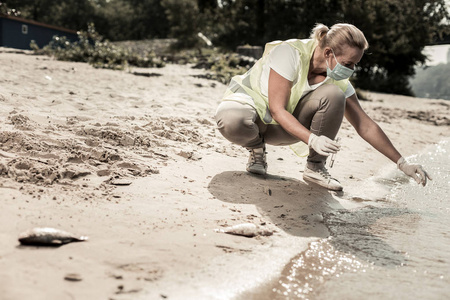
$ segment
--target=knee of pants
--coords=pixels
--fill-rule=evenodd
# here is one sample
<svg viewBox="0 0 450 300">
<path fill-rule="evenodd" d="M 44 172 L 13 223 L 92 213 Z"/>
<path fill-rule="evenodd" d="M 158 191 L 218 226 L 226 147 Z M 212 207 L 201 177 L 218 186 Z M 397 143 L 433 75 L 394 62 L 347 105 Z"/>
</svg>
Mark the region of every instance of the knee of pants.
<svg viewBox="0 0 450 300">
<path fill-rule="evenodd" d="M 344 92 L 338 87 L 336 85 L 330 84 L 326 84 L 320 87 L 322 95 L 321 99 L 322 103 L 322 106 L 324 106 L 336 112 L 344 112 L 346 99 Z"/>
<path fill-rule="evenodd" d="M 255 123 L 255 116 L 248 114 L 243 114 L 242 111 L 231 110 L 227 110 L 216 114 L 215 118 L 218 126 L 218 129 L 225 138 L 234 143 L 241 144 L 241 141 L 249 139 L 253 139 L 259 136 L 259 131 L 258 127 Z"/>
</svg>

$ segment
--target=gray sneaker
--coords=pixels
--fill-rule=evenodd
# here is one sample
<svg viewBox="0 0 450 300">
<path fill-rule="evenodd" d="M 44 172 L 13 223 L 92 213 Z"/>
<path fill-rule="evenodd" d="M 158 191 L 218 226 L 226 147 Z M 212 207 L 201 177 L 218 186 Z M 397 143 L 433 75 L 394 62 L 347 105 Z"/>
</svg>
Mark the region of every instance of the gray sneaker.
<svg viewBox="0 0 450 300">
<path fill-rule="evenodd" d="M 255 149 L 250 149 L 250 154 L 246 168 L 248 172 L 256 174 L 265 175 L 267 171 L 267 166 L 265 152 L 265 148 L 257 148 Z"/>
<path fill-rule="evenodd" d="M 331 177 L 327 170 L 323 164 L 308 164 L 303 174 L 303 179 L 308 182 L 311 182 L 326 188 L 330 190 L 337 191 L 342 191 L 343 188 L 339 181 Z"/>
</svg>

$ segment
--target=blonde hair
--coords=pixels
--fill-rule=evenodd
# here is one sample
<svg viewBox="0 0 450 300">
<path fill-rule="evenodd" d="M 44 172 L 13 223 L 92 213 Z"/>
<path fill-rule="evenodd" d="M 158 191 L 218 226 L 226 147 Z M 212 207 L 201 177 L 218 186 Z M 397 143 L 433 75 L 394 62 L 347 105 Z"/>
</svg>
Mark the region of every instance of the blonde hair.
<svg viewBox="0 0 450 300">
<path fill-rule="evenodd" d="M 364 50 L 368 49 L 369 45 L 362 31 L 355 26 L 350 24 L 343 23 L 339 23 L 334 25 L 329 28 L 323 24 L 319 23 L 312 29 L 310 38 L 318 41 L 320 48 L 330 47 L 335 51 L 340 52 L 341 46 L 342 44 L 346 44 L 351 47 L 355 47 Z"/>
</svg>

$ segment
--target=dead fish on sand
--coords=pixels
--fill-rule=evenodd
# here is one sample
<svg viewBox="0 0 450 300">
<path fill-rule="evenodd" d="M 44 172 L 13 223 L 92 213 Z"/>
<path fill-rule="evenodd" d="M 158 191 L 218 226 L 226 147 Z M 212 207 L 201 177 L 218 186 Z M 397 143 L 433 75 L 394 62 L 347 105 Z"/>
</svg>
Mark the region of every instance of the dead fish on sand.
<svg viewBox="0 0 450 300">
<path fill-rule="evenodd" d="M 216 232 L 221 232 L 229 234 L 238 235 L 249 237 L 262 236 L 269 236 L 273 234 L 273 231 L 263 228 L 251 223 L 242 223 L 244 224 L 240 224 L 224 228 L 225 229 L 217 229 Z"/>
<path fill-rule="evenodd" d="M 85 236 L 76 236 L 71 233 L 61 230 L 53 228 L 34 228 L 24 232 L 19 235 L 19 242 L 23 245 L 30 245 L 53 246 L 58 246 L 72 242 L 86 241 L 89 238 Z"/>
</svg>

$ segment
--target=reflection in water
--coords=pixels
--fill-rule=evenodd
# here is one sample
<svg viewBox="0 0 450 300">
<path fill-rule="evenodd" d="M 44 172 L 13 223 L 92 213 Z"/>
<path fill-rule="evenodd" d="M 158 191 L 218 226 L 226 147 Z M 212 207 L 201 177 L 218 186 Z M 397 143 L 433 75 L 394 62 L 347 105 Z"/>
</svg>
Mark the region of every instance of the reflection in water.
<svg viewBox="0 0 450 300">
<path fill-rule="evenodd" d="M 378 219 L 394 217 L 409 213 L 403 209 L 369 207 L 352 212 L 345 210 L 324 214 L 324 221 L 330 231 L 331 237 L 311 243 L 307 251 L 294 258 L 284 271 L 279 281 L 272 290 L 275 294 L 272 298 L 279 299 L 291 298 L 304 299 L 314 299 L 320 291 L 320 286 L 331 278 L 337 278 L 350 272 L 359 272 L 364 273 L 369 270 L 373 270 L 375 266 L 393 267 L 405 264 L 406 260 L 405 256 L 374 234 L 371 229 L 371 224 L 376 223 Z"/>
<path fill-rule="evenodd" d="M 343 253 L 335 249 L 330 242 L 330 238 L 320 241 L 311 243 L 309 249 L 298 257 L 294 259 L 289 269 L 285 271 L 288 274 L 283 274 L 278 286 L 271 289 L 276 295 L 268 298 L 283 299 L 288 296 L 292 298 L 305 299 L 309 299 L 318 290 L 320 285 L 324 283 L 326 279 L 333 276 L 338 277 L 345 272 L 357 272 L 355 271 L 365 272 L 371 265 L 360 261 L 353 255 Z"/>
<path fill-rule="evenodd" d="M 395 187 L 382 208 L 369 206 L 355 211 L 340 210 L 324 215 L 324 222 L 332 236 L 310 244 L 309 249 L 292 260 L 276 283 L 245 299 L 397 299 L 447 299 L 450 294 L 450 206 L 450 141 L 444 141 L 420 157 L 409 158 L 413 161 L 420 161 L 435 179 L 425 189 L 409 179 L 394 177 L 384 183 L 392 186 L 388 181 L 403 183 Z"/>
</svg>

